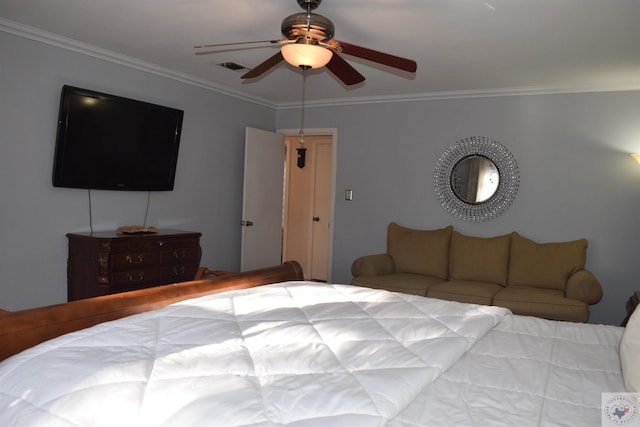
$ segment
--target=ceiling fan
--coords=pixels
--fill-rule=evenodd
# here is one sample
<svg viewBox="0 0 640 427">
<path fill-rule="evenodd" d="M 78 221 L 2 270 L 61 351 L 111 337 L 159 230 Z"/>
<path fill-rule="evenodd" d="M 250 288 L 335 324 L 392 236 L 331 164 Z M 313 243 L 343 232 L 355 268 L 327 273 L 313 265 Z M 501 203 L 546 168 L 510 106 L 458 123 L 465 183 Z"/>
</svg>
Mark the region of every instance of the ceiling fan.
<svg viewBox="0 0 640 427">
<path fill-rule="evenodd" d="M 297 2 L 306 12 L 287 16 L 281 23 L 281 32 L 285 38 L 281 40 L 268 40 L 232 43 L 200 45 L 193 48 L 198 49 L 256 43 L 270 43 L 283 45 L 280 51 L 240 77 L 244 79 L 254 78 L 263 74 L 283 61 L 304 69 L 315 68 L 320 68 L 324 66 L 346 85 L 352 85 L 363 82 L 366 78 L 361 74 L 338 54 L 344 54 L 353 56 L 412 73 L 416 71 L 417 66 L 415 61 L 333 39 L 334 33 L 334 24 L 324 16 L 310 12 L 319 6 L 322 0 L 297 0 Z"/>
</svg>

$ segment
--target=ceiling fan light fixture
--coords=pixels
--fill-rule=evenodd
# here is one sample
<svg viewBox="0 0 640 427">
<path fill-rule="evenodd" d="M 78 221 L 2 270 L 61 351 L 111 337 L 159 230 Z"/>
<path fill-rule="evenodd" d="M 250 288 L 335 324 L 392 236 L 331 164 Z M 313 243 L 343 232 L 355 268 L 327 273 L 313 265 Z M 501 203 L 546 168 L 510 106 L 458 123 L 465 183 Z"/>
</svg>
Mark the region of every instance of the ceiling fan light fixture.
<svg viewBox="0 0 640 427">
<path fill-rule="evenodd" d="M 316 44 L 312 44 L 296 42 L 284 45 L 281 49 L 281 52 L 286 62 L 296 67 L 320 68 L 326 65 L 331 60 L 333 53 L 332 51 Z"/>
</svg>

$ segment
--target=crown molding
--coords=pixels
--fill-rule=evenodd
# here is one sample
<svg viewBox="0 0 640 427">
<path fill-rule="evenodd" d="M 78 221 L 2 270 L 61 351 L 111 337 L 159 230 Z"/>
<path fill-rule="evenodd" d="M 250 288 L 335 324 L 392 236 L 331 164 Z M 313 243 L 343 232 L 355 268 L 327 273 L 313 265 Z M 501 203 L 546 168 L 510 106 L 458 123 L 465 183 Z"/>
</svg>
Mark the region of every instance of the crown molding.
<svg viewBox="0 0 640 427">
<path fill-rule="evenodd" d="M 215 83 L 135 58 L 62 36 L 9 20 L 0 17 L 0 30 L 12 34 L 128 67 L 172 79 L 208 90 L 279 110 L 291 109 L 300 107 L 300 102 L 276 103 L 269 99 L 251 96 L 246 94 Z M 412 102 L 457 99 L 536 95 L 589 93 L 635 91 L 640 91 L 640 81 L 621 84 L 616 84 L 568 87 L 519 87 L 478 90 L 445 91 L 416 94 L 383 96 L 354 97 L 334 99 L 312 100 L 305 101 L 305 107 L 328 107 L 366 104 Z"/>
<path fill-rule="evenodd" d="M 5 19 L 0 17 L 0 31 L 5 32 L 64 49 L 121 65 L 178 81 L 212 91 L 272 108 L 276 108 L 273 102 L 267 99 L 250 96 L 245 93 L 232 90 L 227 87 L 217 85 L 209 81 L 202 79 L 148 62 L 79 41 Z"/>
<path fill-rule="evenodd" d="M 391 96 L 365 97 L 359 97 L 305 101 L 305 107 L 321 107 L 342 106 L 364 104 L 410 102 L 442 100 L 459 99 L 484 98 L 514 96 L 591 93 L 640 91 L 640 82 L 631 82 L 633 83 L 620 84 L 565 87 L 521 87 L 480 90 L 448 91 Z M 282 109 L 300 108 L 300 102 L 278 103 L 275 108 Z"/>
</svg>

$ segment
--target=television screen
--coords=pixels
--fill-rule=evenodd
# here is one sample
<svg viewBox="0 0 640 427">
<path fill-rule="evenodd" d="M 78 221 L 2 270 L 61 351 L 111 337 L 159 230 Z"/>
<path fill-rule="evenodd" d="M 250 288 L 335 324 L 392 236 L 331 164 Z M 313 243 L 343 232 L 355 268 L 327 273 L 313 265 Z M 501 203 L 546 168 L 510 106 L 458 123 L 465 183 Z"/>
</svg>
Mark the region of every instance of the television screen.
<svg viewBox="0 0 640 427">
<path fill-rule="evenodd" d="M 183 115 L 181 110 L 65 85 L 62 90 L 58 122 L 53 174 L 53 186 L 60 187 L 111 190 L 165 191 L 173 190 Z"/>
</svg>

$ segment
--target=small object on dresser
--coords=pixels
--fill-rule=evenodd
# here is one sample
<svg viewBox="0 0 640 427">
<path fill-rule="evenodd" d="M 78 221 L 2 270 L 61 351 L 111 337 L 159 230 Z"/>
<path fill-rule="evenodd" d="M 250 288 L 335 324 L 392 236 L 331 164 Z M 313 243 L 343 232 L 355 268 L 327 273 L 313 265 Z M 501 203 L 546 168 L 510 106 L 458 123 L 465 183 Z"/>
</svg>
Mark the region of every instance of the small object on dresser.
<svg viewBox="0 0 640 427">
<path fill-rule="evenodd" d="M 116 229 L 117 234 L 152 234 L 157 233 L 157 228 L 150 226 L 121 226 Z"/>
</svg>

